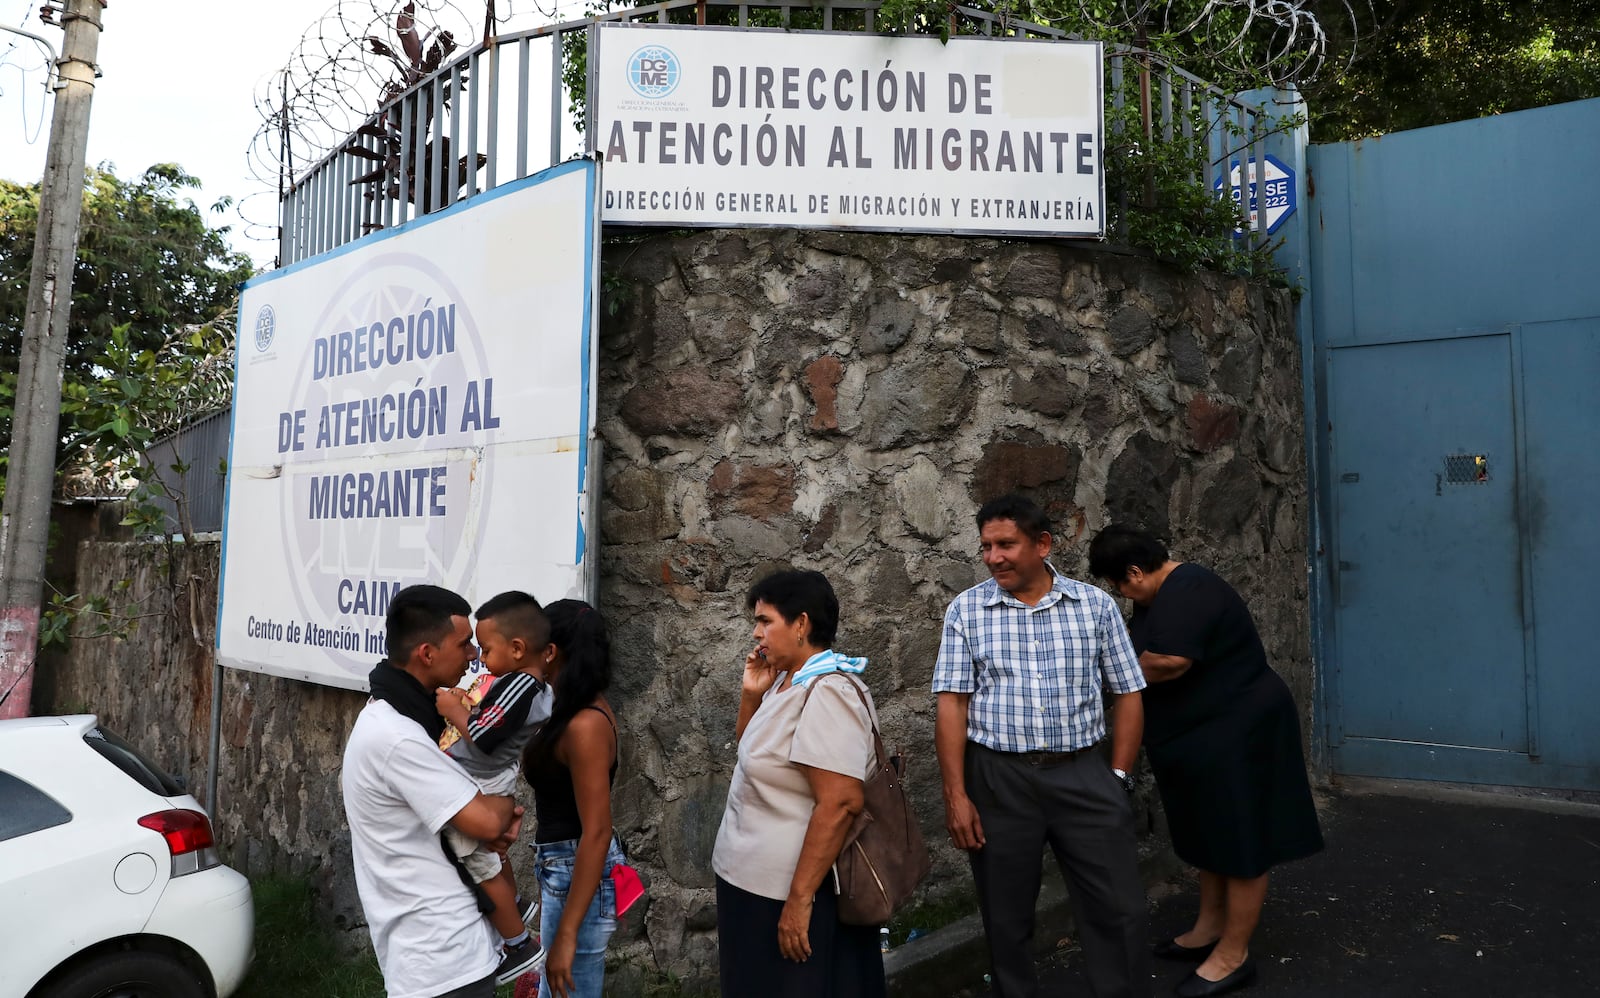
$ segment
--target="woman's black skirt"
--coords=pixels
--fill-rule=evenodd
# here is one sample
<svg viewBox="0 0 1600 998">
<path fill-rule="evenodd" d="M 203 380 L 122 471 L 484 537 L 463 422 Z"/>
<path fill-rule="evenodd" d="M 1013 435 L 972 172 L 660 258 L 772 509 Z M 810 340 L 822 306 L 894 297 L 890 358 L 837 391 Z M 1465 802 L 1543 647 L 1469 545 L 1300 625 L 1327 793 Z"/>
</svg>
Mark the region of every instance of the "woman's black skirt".
<svg viewBox="0 0 1600 998">
<path fill-rule="evenodd" d="M 830 881 L 826 881 L 815 897 L 808 934 L 812 955 L 800 964 L 783 958 L 778 946 L 777 926 L 784 903 L 746 892 L 717 877 L 716 885 L 720 955 L 721 993 L 726 998 L 885 998 L 886 988 L 877 928 L 844 925 L 837 920 L 837 901 Z"/>
<path fill-rule="evenodd" d="M 1278 675 L 1268 671 L 1224 711 L 1178 736 L 1146 749 L 1169 823 L 1174 850 L 1183 861 L 1202 870 L 1231 877 L 1252 878 L 1265 872 L 1273 865 L 1311 855 L 1324 847 L 1305 769 L 1297 711 L 1289 690 Z"/>
</svg>

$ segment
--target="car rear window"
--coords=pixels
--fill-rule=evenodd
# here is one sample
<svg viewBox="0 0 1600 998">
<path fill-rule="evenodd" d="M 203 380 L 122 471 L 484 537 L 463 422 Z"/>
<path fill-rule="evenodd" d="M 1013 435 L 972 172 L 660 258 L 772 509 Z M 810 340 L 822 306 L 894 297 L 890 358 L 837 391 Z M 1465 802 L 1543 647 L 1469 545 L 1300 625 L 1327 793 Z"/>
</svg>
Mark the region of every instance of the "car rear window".
<svg viewBox="0 0 1600 998">
<path fill-rule="evenodd" d="M 11 773 L 0 771 L 0 842 L 37 831 L 67 823 L 72 820 L 71 812 L 48 794 Z"/>
<path fill-rule="evenodd" d="M 101 727 L 95 727 L 84 735 L 85 742 L 127 775 L 152 792 L 165 797 L 177 796 L 186 793 L 183 785 L 140 753 L 119 736 Z"/>
</svg>

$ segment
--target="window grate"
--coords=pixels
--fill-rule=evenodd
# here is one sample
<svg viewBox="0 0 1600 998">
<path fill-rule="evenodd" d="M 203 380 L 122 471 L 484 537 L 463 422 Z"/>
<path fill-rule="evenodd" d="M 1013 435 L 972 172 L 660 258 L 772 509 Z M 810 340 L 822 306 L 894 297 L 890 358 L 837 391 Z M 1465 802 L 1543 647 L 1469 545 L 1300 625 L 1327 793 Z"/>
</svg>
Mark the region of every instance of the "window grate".
<svg viewBox="0 0 1600 998">
<path fill-rule="evenodd" d="M 1489 482 L 1489 468 L 1487 454 L 1454 454 L 1444 457 L 1445 469 L 1444 480 L 1446 484 L 1459 485 L 1482 484 Z"/>
</svg>

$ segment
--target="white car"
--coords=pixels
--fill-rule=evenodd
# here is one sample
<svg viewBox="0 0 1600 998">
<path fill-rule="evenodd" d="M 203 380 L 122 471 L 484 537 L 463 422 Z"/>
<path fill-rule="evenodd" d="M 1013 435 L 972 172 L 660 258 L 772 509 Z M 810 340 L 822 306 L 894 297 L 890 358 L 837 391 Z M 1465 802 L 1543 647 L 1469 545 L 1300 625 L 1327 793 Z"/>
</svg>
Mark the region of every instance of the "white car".
<svg viewBox="0 0 1600 998">
<path fill-rule="evenodd" d="M 249 881 L 219 861 L 210 822 L 199 803 L 172 778 L 121 739 L 101 728 L 93 715 L 0 720 L 0 966 L 0 997 L 18 998 L 225 998 L 238 988 L 253 955 L 254 914 Z"/>
</svg>

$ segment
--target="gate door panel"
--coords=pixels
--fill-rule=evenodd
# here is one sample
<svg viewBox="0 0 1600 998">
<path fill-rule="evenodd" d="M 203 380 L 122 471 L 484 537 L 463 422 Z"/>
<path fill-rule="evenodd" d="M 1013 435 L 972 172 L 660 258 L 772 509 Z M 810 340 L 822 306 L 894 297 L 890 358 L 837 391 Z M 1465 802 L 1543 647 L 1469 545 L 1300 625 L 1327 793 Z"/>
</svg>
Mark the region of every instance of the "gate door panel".
<svg viewBox="0 0 1600 998">
<path fill-rule="evenodd" d="M 1334 348 L 1329 353 L 1331 475 L 1336 527 L 1334 577 L 1342 730 L 1330 733 L 1340 771 L 1466 780 L 1486 777 L 1512 759 L 1483 759 L 1485 772 L 1474 773 L 1473 751 L 1526 754 L 1529 750 L 1528 687 L 1524 656 L 1522 563 L 1518 527 L 1518 476 L 1511 337 L 1501 334 Z"/>
<path fill-rule="evenodd" d="M 1538 663 L 1536 747 L 1540 770 L 1549 774 L 1529 781 L 1561 787 L 1600 789 L 1600 654 L 1597 637 L 1600 555 L 1600 317 L 1525 325 L 1519 354 L 1525 418 L 1526 517 L 1531 551 L 1532 603 L 1537 624 L 1533 647 Z"/>
</svg>

